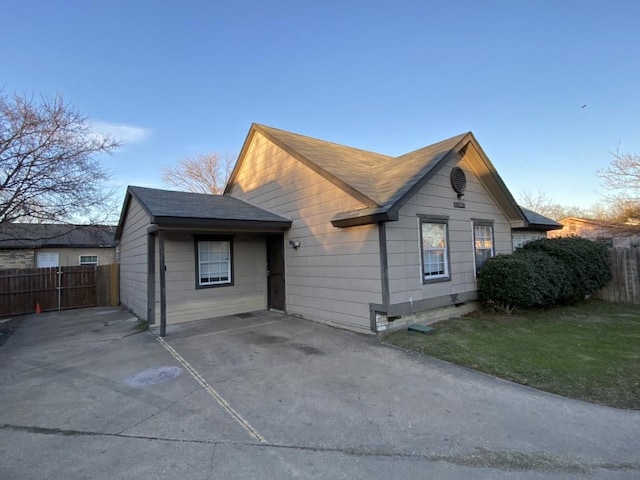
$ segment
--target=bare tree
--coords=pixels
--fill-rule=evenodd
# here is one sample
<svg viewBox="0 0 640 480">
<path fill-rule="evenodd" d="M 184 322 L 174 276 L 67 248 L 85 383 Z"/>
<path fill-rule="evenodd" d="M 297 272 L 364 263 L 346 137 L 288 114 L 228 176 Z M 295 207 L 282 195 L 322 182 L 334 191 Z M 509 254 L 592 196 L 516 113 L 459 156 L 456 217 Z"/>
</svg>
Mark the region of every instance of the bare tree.
<svg viewBox="0 0 640 480">
<path fill-rule="evenodd" d="M 64 102 L 63 97 L 57 96 L 52 100 L 44 99 L 38 102 L 25 96 L 15 95 L 9 96 L 0 91 L 0 224 L 7 222 L 67 222 L 79 217 L 86 218 L 108 205 L 112 195 L 102 187 L 110 175 L 95 156 L 111 152 L 119 146 L 117 141 L 112 138 L 95 134 L 84 116 Z"/>
<path fill-rule="evenodd" d="M 578 207 L 570 206 L 565 206 L 554 202 L 546 193 L 539 190 L 534 191 L 524 190 L 518 197 L 518 201 L 520 205 L 557 221 L 569 217 L 582 217 L 589 216 L 589 212 Z"/>
<path fill-rule="evenodd" d="M 222 154 L 211 152 L 212 153 L 200 154 L 180 159 L 176 165 L 162 167 L 162 178 L 164 182 L 179 189 L 197 193 L 221 194 L 223 192 L 235 161 L 235 155 L 226 153 Z"/>
<path fill-rule="evenodd" d="M 527 190 L 525 189 L 519 194 L 518 199 L 519 204 L 529 209 L 546 216 L 550 213 L 549 209 L 552 203 L 550 198 L 547 193 L 540 190 Z"/>
<path fill-rule="evenodd" d="M 609 191 L 607 198 L 609 201 L 626 204 L 637 204 L 640 200 L 640 155 L 631 153 L 623 153 L 618 149 L 610 154 L 614 156 L 608 167 L 597 172 L 598 176 L 603 179 L 603 184 Z"/>
</svg>

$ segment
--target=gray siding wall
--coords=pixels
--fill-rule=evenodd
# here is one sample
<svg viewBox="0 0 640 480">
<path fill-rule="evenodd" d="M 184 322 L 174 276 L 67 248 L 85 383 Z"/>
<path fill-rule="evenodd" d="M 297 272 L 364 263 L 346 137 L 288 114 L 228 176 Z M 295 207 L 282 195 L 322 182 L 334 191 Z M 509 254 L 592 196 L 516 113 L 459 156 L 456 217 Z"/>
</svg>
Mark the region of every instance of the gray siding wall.
<svg viewBox="0 0 640 480">
<path fill-rule="evenodd" d="M 120 243 L 120 302 L 128 308 L 138 317 L 147 320 L 147 230 L 150 225 L 149 218 L 145 211 L 135 198 L 132 198 L 126 213 L 124 226 Z"/>
<path fill-rule="evenodd" d="M 474 262 L 473 233 L 473 218 L 494 221 L 494 245 L 495 253 L 510 253 L 512 248 L 511 225 L 494 200 L 472 172 L 466 158 L 454 158 L 435 175 L 423 188 L 400 209 L 399 221 L 387 223 L 390 304 L 415 301 L 477 290 Z M 449 248 L 451 281 L 422 285 L 421 272 L 421 249 L 418 214 L 419 215 L 448 216 Z M 459 200 L 450 183 L 450 170 L 457 165 L 464 169 L 467 179 L 467 185 L 463 200 L 466 208 L 453 208 L 453 202 Z"/>
<path fill-rule="evenodd" d="M 293 218 L 292 228 L 285 234 L 286 308 L 288 313 L 357 330 L 370 331 L 369 303 L 381 303 L 380 261 L 377 226 L 366 226 L 343 229 L 334 228 L 330 222 L 336 212 L 364 207 L 361 203 L 257 133 L 253 138 L 231 194 L 261 207 Z M 288 240 L 298 240 L 302 246 L 295 250 L 288 245 Z"/>
<path fill-rule="evenodd" d="M 165 232 L 165 253 L 167 304 L 167 324 L 173 324 L 265 309 L 267 305 L 266 248 L 264 236 L 244 235 L 233 235 L 233 277 L 234 285 L 208 288 L 196 288 L 196 261 L 194 236 L 189 232 Z M 156 322 L 160 323 L 160 306 L 159 273 L 156 273 L 156 304 L 155 308 Z M 159 261 L 158 242 L 156 239 L 156 272 L 159 272 Z"/>
</svg>

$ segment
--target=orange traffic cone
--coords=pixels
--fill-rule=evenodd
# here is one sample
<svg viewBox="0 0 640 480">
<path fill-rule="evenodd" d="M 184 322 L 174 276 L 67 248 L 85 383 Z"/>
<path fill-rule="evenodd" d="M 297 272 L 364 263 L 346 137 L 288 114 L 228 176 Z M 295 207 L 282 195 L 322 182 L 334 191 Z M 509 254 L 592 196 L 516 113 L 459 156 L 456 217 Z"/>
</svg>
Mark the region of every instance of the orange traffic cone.
<svg viewBox="0 0 640 480">
<path fill-rule="evenodd" d="M 36 307 L 35 312 L 36 314 L 40 314 L 41 312 L 41 308 L 39 303 L 40 302 L 36 303 Z"/>
</svg>

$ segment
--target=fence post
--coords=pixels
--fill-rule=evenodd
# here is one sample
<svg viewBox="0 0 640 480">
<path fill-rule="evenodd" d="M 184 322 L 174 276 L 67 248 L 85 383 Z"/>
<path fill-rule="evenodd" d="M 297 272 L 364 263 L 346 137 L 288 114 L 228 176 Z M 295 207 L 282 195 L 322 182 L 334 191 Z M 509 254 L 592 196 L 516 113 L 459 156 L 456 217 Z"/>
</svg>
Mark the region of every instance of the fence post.
<svg viewBox="0 0 640 480">
<path fill-rule="evenodd" d="M 58 265 L 57 276 L 57 307 L 58 311 L 61 311 L 61 297 L 62 283 L 61 279 L 62 277 L 62 273 L 60 265 Z"/>
</svg>

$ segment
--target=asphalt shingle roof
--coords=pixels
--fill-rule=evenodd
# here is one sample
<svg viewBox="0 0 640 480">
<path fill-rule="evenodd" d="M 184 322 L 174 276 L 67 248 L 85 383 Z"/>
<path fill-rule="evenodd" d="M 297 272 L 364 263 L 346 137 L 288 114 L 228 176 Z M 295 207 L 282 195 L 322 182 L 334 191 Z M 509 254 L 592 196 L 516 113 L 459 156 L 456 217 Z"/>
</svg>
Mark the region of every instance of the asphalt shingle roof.
<svg viewBox="0 0 640 480">
<path fill-rule="evenodd" d="M 554 220 L 544 216 L 538 213 L 526 208 L 521 206 L 520 208 L 524 214 L 527 219 L 528 223 L 532 225 L 553 227 L 549 229 L 558 229 L 562 228 L 562 224 L 559 223 Z"/>
<path fill-rule="evenodd" d="M 394 157 L 329 142 L 293 133 L 262 125 L 255 125 L 258 130 L 287 147 L 291 151 L 300 155 L 343 183 L 358 191 L 369 200 L 368 208 L 389 207 L 405 194 L 416 183 L 420 180 L 468 134 L 462 134 L 398 157 Z"/>
<path fill-rule="evenodd" d="M 129 186 L 128 191 L 135 196 L 152 218 L 152 224 L 164 219 L 177 218 L 199 220 L 216 220 L 268 222 L 291 222 L 291 220 L 285 217 L 260 208 L 246 202 L 230 196 L 205 194 L 148 188 L 136 186 Z"/>
<path fill-rule="evenodd" d="M 115 227 L 103 225 L 85 225 L 51 224 L 3 223 L 0 227 L 0 248 L 33 248 L 56 247 L 82 247 L 86 248 L 97 247 L 115 247 Z"/>
</svg>

